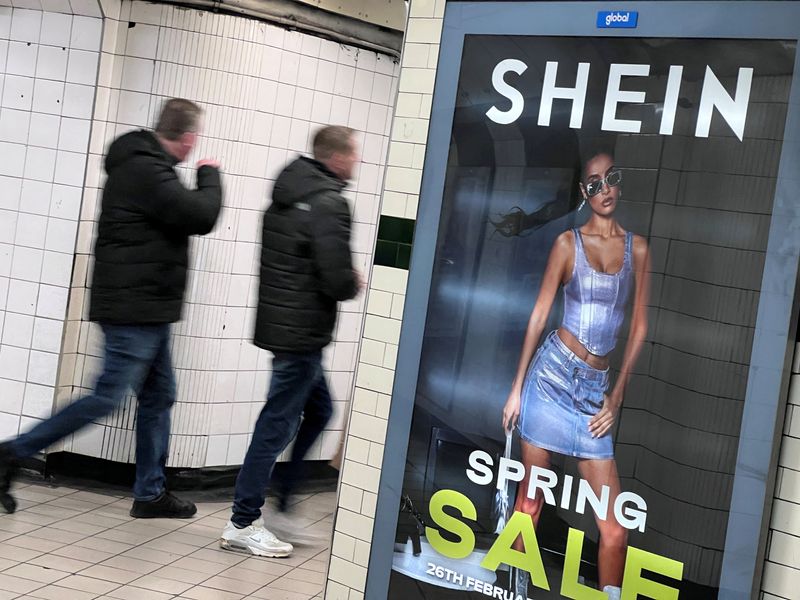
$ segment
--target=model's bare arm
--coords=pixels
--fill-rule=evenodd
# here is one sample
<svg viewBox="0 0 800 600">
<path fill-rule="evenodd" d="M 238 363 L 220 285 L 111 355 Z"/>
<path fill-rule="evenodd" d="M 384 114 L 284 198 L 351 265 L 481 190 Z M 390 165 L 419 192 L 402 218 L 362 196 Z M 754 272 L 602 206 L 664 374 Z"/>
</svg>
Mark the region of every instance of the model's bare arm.
<svg viewBox="0 0 800 600">
<path fill-rule="evenodd" d="M 633 243 L 633 252 L 635 276 L 635 291 L 630 330 L 624 354 L 619 376 L 610 394 L 606 396 L 604 407 L 590 420 L 589 429 L 593 437 L 600 437 L 606 434 L 613 425 L 623 401 L 624 390 L 627 384 L 632 370 L 641 351 L 648 329 L 647 314 L 650 291 L 650 262 L 649 251 L 646 240 L 640 236 L 635 236 Z"/>
<path fill-rule="evenodd" d="M 519 414 L 521 392 L 526 373 L 538 341 L 541 336 L 551 309 L 557 291 L 571 265 L 574 244 L 572 231 L 566 231 L 559 236 L 552 247 L 536 303 L 529 319 L 515 377 L 512 384 L 512 388 L 503 411 L 503 427 L 509 429 L 515 425 Z"/>
</svg>

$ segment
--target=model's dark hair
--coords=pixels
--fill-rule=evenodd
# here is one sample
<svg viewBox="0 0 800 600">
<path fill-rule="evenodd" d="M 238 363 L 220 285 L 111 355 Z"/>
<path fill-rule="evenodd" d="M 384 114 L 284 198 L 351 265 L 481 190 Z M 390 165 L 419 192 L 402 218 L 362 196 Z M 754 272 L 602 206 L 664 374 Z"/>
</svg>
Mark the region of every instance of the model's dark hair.
<svg viewBox="0 0 800 600">
<path fill-rule="evenodd" d="M 582 180 L 586 166 L 590 160 L 601 155 L 606 155 L 614 159 L 615 155 L 616 136 L 612 137 L 597 137 L 581 140 L 580 147 L 580 152 L 581 170 L 580 175 Z"/>
<path fill-rule="evenodd" d="M 335 153 L 349 153 L 353 148 L 353 138 L 355 130 L 349 127 L 343 126 L 326 126 L 317 131 L 313 140 L 313 155 L 316 160 L 327 160 Z"/>
<path fill-rule="evenodd" d="M 161 110 L 155 130 L 157 134 L 170 141 L 174 141 L 180 138 L 183 134 L 198 131 L 199 120 L 202 110 L 198 105 L 189 100 L 178 98 L 173 98 L 166 101 Z"/>
</svg>

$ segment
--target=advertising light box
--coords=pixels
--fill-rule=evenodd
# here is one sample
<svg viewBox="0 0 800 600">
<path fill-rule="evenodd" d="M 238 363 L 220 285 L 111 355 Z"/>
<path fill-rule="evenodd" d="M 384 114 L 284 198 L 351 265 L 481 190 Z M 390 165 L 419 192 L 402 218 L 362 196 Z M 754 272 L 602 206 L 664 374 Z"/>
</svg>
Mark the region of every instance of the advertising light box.
<svg viewBox="0 0 800 600">
<path fill-rule="evenodd" d="M 800 93 L 796 81 L 799 9 L 796 3 L 633 3 L 629 5 L 465 2 L 447 4 L 366 595 L 395 600 L 499 598 L 505 600 L 568 598 L 595 600 L 752 598 L 758 589 L 777 448 L 795 330 L 800 214 Z"/>
</svg>

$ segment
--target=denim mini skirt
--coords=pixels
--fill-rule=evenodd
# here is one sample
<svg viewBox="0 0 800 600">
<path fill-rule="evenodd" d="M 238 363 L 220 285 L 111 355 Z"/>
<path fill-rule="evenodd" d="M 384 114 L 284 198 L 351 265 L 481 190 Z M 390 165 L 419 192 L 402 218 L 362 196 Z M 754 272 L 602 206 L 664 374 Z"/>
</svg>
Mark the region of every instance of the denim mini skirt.
<svg viewBox="0 0 800 600">
<path fill-rule="evenodd" d="M 608 370 L 599 370 L 590 366 L 571 351 L 554 331 L 549 334 L 531 361 L 522 390 L 520 414 L 517 427 L 520 437 L 531 445 L 564 455 L 588 459 L 613 459 L 613 440 L 610 432 L 599 438 L 593 438 L 588 428 L 590 420 L 602 407 L 609 380 Z"/>
</svg>

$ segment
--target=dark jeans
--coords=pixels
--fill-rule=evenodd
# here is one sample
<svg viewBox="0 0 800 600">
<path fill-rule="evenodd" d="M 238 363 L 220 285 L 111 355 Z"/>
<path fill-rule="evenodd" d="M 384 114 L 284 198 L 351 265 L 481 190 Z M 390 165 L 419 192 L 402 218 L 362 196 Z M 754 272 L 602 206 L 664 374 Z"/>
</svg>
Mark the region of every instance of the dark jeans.
<svg viewBox="0 0 800 600">
<path fill-rule="evenodd" d="M 134 487 L 134 499 L 145 501 L 157 498 L 165 489 L 165 467 L 169 442 L 171 408 L 175 400 L 176 388 L 170 353 L 170 325 L 117 325 L 101 324 L 105 339 L 105 356 L 103 372 L 98 379 L 93 394 L 83 397 L 12 441 L 11 449 L 19 458 L 28 457 L 92 422 L 100 419 L 113 412 L 122 402 L 130 389 L 136 390 L 138 402 L 136 430 L 136 479 Z"/>
<path fill-rule="evenodd" d="M 252 440 L 236 482 L 232 521 L 236 526 L 245 527 L 260 517 L 272 471 L 278 457 L 296 435 L 287 477 L 278 483 L 280 494 L 284 499 L 291 493 L 302 471 L 304 457 L 324 429 L 332 413 L 332 404 L 321 362 L 321 351 L 307 354 L 276 353 L 273 362 L 273 372 L 266 404 L 262 410 L 256 423 Z"/>
</svg>

